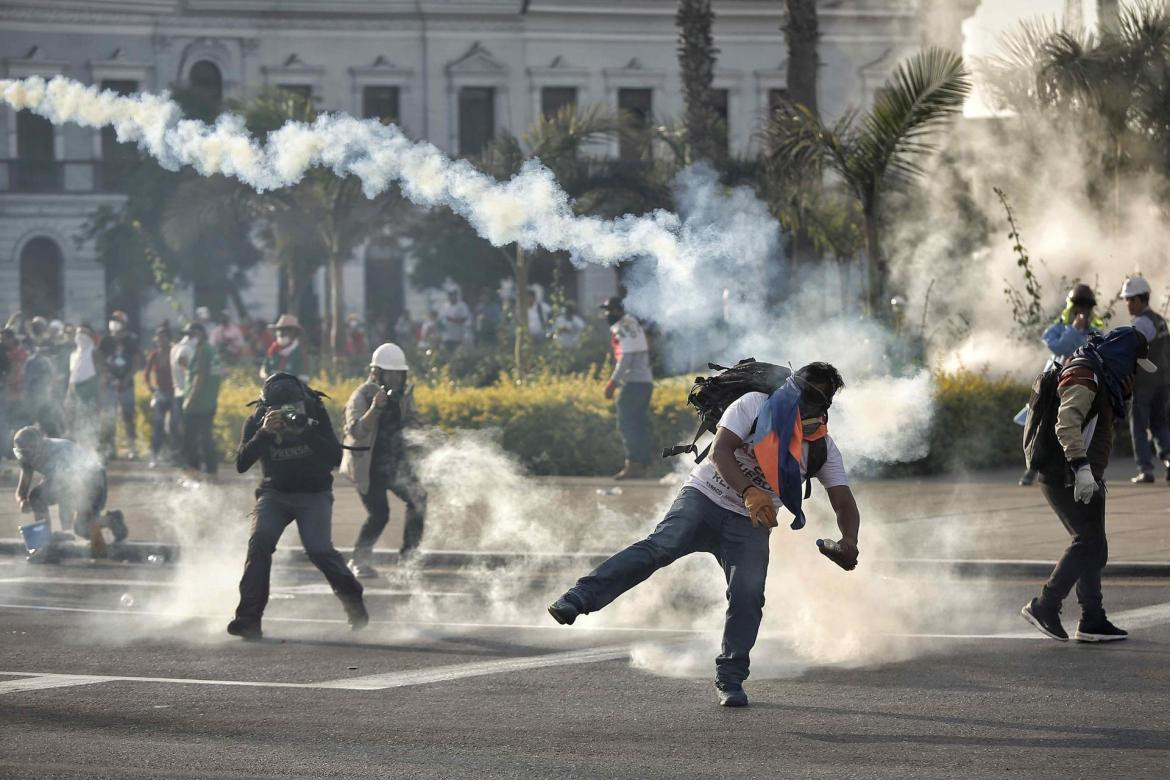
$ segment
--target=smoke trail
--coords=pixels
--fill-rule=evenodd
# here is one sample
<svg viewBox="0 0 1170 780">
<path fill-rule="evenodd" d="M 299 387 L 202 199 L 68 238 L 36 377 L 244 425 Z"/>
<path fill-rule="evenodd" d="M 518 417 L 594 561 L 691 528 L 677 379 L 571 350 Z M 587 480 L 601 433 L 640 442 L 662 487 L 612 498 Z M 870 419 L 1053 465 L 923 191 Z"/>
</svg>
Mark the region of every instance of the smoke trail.
<svg viewBox="0 0 1170 780">
<path fill-rule="evenodd" d="M 238 179 L 261 192 L 296 184 L 312 166 L 323 166 L 342 177 L 352 175 L 361 179 L 365 195 L 372 198 L 396 182 L 409 200 L 425 208 L 443 204 L 465 218 L 483 238 L 498 246 L 515 242 L 526 248 L 540 247 L 569 253 L 575 261 L 611 265 L 628 258 L 652 256 L 667 279 L 687 279 L 693 258 L 726 237 L 708 227 L 701 232 L 691 229 L 674 214 L 664 211 L 609 220 L 574 215 L 569 198 L 546 167 L 537 160 L 528 160 L 516 176 L 502 183 L 475 169 L 468 161 L 453 161 L 428 142 L 412 142 L 396 126 L 334 114 L 324 114 L 311 124 L 291 121 L 270 134 L 262 146 L 248 133 L 241 116 L 223 113 L 213 124 L 183 118 L 180 107 L 165 95 L 144 94 L 125 97 L 62 77 L 0 80 L 0 99 L 15 109 L 27 109 L 57 124 L 70 122 L 89 127 L 113 126 L 119 142 L 133 142 L 169 170 L 189 166 L 204 175 L 220 174 Z"/>
</svg>

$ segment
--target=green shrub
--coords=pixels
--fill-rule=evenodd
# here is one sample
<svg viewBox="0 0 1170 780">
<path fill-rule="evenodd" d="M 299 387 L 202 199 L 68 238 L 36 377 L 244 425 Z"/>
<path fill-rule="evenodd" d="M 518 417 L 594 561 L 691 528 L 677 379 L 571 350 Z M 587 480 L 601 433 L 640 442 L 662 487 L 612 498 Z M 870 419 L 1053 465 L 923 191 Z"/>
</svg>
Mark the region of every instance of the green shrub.
<svg viewBox="0 0 1170 780">
<path fill-rule="evenodd" d="M 1023 465 L 1022 444 L 1022 428 L 1013 421 L 1013 417 L 1027 402 L 1030 390 L 1027 384 L 1008 378 L 993 378 L 982 372 L 965 371 L 951 374 L 941 373 L 935 375 L 935 404 L 931 430 L 930 453 L 923 465 L 926 471 L 937 472 L 961 468 L 979 469 Z"/>
</svg>

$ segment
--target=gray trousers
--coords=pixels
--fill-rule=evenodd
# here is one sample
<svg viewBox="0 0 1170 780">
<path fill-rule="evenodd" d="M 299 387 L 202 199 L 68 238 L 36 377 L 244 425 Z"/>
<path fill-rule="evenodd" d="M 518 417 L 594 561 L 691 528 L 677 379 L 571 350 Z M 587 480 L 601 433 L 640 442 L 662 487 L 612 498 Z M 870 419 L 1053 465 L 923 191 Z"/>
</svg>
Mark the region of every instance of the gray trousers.
<svg viewBox="0 0 1170 780">
<path fill-rule="evenodd" d="M 714 554 L 726 576 L 728 607 L 726 613 L 721 653 L 716 659 L 716 676 L 719 683 L 740 684 L 749 674 L 749 653 L 756 640 L 761 620 L 769 555 L 769 528 L 753 526 L 749 518 L 721 507 L 695 488 L 684 487 L 662 521 L 649 536 L 614 555 L 576 583 L 568 592 L 586 613 L 599 610 L 661 568 L 688 554 L 701 551 Z"/>
<path fill-rule="evenodd" d="M 257 492 L 257 500 L 252 516 L 252 528 L 244 571 L 240 584 L 240 600 L 235 617 L 250 621 L 260 621 L 268 601 L 272 560 L 278 540 L 287 526 L 295 520 L 305 552 L 315 566 L 322 572 L 337 596 L 345 603 L 361 600 L 363 588 L 346 566 L 345 561 L 333 546 L 331 538 L 332 492 L 294 493 L 265 489 Z"/>
<path fill-rule="evenodd" d="M 389 469 L 384 469 L 375 464 L 371 466 L 369 487 L 366 493 L 358 493 L 367 513 L 367 519 L 361 528 L 354 546 L 353 557 L 355 561 L 370 564 L 374 545 L 389 521 L 390 514 L 387 491 L 392 492 L 406 504 L 404 536 L 401 550 L 407 552 L 417 549 L 423 533 L 427 506 L 427 493 L 420 483 L 408 458 L 400 457 L 391 462 Z"/>
<path fill-rule="evenodd" d="M 1157 455 L 1163 459 L 1170 458 L 1170 422 L 1168 422 L 1167 406 L 1170 401 L 1170 387 L 1161 387 L 1135 389 L 1132 400 L 1130 419 L 1130 427 L 1137 467 L 1140 472 L 1154 474 L 1154 452 L 1151 447 L 1151 441 L 1157 449 Z"/>
</svg>

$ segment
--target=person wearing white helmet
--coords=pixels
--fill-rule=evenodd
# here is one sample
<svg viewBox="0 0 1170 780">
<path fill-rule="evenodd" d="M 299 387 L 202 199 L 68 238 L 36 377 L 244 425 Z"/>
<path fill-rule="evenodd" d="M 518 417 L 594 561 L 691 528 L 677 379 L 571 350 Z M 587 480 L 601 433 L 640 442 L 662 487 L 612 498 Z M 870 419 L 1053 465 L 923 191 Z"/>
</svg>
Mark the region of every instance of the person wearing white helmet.
<svg viewBox="0 0 1170 780">
<path fill-rule="evenodd" d="M 1136 484 L 1146 484 L 1155 482 L 1154 452 L 1151 447 L 1151 438 L 1157 449 L 1157 453 L 1167 470 L 1166 479 L 1170 483 L 1170 421 L 1168 421 L 1167 408 L 1170 403 L 1170 332 L 1165 319 L 1149 306 L 1151 288 L 1147 280 L 1135 275 L 1126 279 L 1120 294 L 1126 302 L 1132 326 L 1144 335 L 1149 345 L 1149 356 L 1159 370 L 1148 374 L 1139 374 L 1135 382 L 1130 415 L 1130 430 L 1133 442 L 1137 473 L 1130 481 Z"/>
<path fill-rule="evenodd" d="M 404 556 L 413 553 L 420 542 L 425 521 L 427 494 L 416 476 L 403 433 L 405 428 L 418 425 L 419 418 L 412 387 L 407 381 L 408 367 L 403 349 L 392 343 L 384 343 L 373 352 L 368 379 L 353 392 L 346 405 L 344 424 L 344 455 L 340 471 L 354 482 L 368 517 L 359 532 L 349 566 L 356 576 L 364 578 L 378 575 L 371 565 L 373 547 L 389 520 L 388 491 L 393 493 L 406 504 L 404 537 L 400 552 Z"/>
</svg>

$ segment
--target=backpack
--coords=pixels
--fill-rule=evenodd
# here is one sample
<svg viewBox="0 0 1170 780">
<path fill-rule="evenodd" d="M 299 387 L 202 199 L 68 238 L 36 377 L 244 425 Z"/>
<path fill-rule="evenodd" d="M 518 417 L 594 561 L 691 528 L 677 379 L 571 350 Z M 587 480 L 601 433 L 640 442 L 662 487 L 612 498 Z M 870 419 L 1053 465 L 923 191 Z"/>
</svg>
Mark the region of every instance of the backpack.
<svg viewBox="0 0 1170 780">
<path fill-rule="evenodd" d="M 1064 453 L 1056 434 L 1056 423 L 1059 406 L 1058 386 L 1064 366 L 1052 364 L 1035 379 L 1027 407 L 1023 437 L 1023 448 L 1027 470 L 1041 471 L 1055 463 L 1063 463 L 1065 459 Z"/>
<path fill-rule="evenodd" d="M 761 392 L 770 395 L 782 386 L 793 373 L 789 368 L 745 358 L 729 368 L 709 362 L 709 368 L 721 372 L 711 377 L 697 377 L 688 395 L 688 404 L 696 408 L 699 415 L 699 425 L 691 445 L 678 445 L 663 450 L 662 458 L 673 457 L 686 452 L 696 452 L 696 463 L 701 463 L 710 452 L 711 443 L 699 453 L 696 442 L 705 432 L 714 434 L 727 407 L 748 392 Z M 805 499 L 811 495 L 811 480 L 823 467 L 827 459 L 827 441 L 823 438 L 810 443 L 805 468 L 806 478 Z"/>
</svg>

